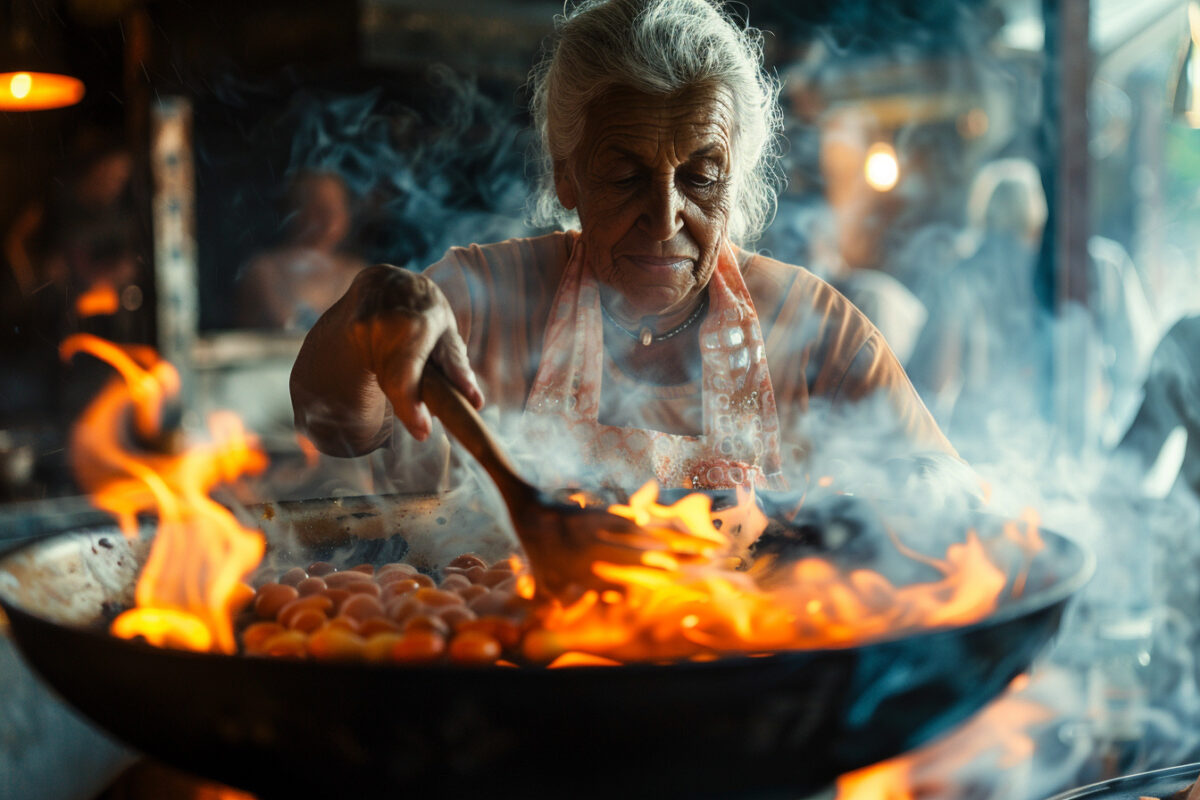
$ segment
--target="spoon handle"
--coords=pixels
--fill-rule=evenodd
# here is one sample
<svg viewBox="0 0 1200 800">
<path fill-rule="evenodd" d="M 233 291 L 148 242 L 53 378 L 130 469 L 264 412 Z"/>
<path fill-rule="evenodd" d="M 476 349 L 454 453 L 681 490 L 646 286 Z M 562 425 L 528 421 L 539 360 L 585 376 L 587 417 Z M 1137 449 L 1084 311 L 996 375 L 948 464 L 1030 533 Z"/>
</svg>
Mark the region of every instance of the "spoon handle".
<svg viewBox="0 0 1200 800">
<path fill-rule="evenodd" d="M 495 483 L 514 518 L 520 510 L 524 510 L 536 494 L 535 488 L 521 478 L 509 456 L 475 409 L 437 366 L 431 362 L 425 367 L 421 384 L 421 397 L 432 413 L 442 421 L 443 425 L 479 462 Z"/>
</svg>

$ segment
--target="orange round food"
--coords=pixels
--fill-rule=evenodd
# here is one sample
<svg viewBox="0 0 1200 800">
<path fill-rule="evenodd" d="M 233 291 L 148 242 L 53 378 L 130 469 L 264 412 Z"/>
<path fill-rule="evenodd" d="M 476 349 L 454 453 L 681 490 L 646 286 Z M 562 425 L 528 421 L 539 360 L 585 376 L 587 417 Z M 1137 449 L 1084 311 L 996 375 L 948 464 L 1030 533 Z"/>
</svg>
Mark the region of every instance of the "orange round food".
<svg viewBox="0 0 1200 800">
<path fill-rule="evenodd" d="M 324 579 L 328 587 L 333 588 L 346 588 L 353 583 L 374 583 L 371 576 L 359 571 L 351 571 L 347 571 L 337 572 L 327 575 Z"/>
<path fill-rule="evenodd" d="M 369 594 L 354 594 L 342 604 L 339 614 L 360 621 L 375 617 L 381 617 L 385 615 L 384 607 L 379 599 Z"/>
<path fill-rule="evenodd" d="M 326 590 L 327 585 L 323 579 L 319 577 L 308 577 L 296 584 L 296 588 L 301 596 L 305 596 L 319 593 Z"/>
<path fill-rule="evenodd" d="M 368 637 L 372 637 L 378 634 L 385 633 L 393 633 L 398 634 L 402 633 L 402 627 L 397 623 L 384 616 L 377 616 L 364 620 L 359 627 L 359 634 Z"/>
<path fill-rule="evenodd" d="M 450 574 L 445 577 L 439 586 L 440 589 L 444 590 L 457 592 L 472 585 L 470 579 L 461 574 Z"/>
<path fill-rule="evenodd" d="M 471 553 L 467 553 L 458 556 L 450 561 L 447 566 L 452 567 L 465 569 L 477 566 L 486 569 L 488 565 L 482 558 L 477 555 Z"/>
<path fill-rule="evenodd" d="M 261 650 L 266 641 L 284 630 L 283 626 L 276 622 L 263 621 L 254 623 L 247 627 L 242 634 L 242 642 L 246 652 L 255 652 Z"/>
<path fill-rule="evenodd" d="M 288 626 L 291 630 L 303 633 L 310 633 L 320 628 L 326 623 L 327 619 L 323 613 L 312 608 L 304 608 L 291 616 L 289 620 Z"/>
<path fill-rule="evenodd" d="M 293 586 L 276 583 L 266 583 L 258 591 L 254 601 L 255 614 L 262 619 L 269 620 L 274 618 L 282 607 L 299 596 L 297 589 Z"/>
<path fill-rule="evenodd" d="M 424 607 L 412 596 L 405 596 L 386 603 L 385 610 L 388 618 L 398 623 L 403 623 Z"/>
<path fill-rule="evenodd" d="M 403 624 L 405 632 L 408 632 L 420 629 L 432 631 L 444 635 L 449 634 L 450 630 L 449 625 L 442 619 L 438 616 L 431 614 L 418 612 L 409 617 L 407 621 Z"/>
<path fill-rule="evenodd" d="M 462 605 L 454 605 L 441 608 L 436 610 L 436 614 L 453 630 L 458 628 L 462 624 L 472 621 L 476 619 L 476 614 L 471 610 Z"/>
<path fill-rule="evenodd" d="M 457 592 L 463 599 L 468 604 L 472 601 L 481 596 L 488 593 L 488 588 L 477 584 L 473 584 Z"/>
<path fill-rule="evenodd" d="M 262 646 L 262 652 L 267 655 L 278 657 L 303 657 L 307 652 L 307 635 L 298 631 L 284 631 L 268 639 Z"/>
<path fill-rule="evenodd" d="M 308 652 L 317 658 L 344 659 L 354 659 L 363 657 L 366 640 L 356 633 L 334 626 L 328 626 L 313 633 L 308 639 Z"/>
<path fill-rule="evenodd" d="M 421 628 L 416 628 L 406 632 L 400 641 L 394 643 L 391 652 L 392 658 L 397 661 L 407 663 L 432 662 L 442 656 L 446 648 L 445 638 L 441 634 L 434 631 Z"/>
<path fill-rule="evenodd" d="M 449 653 L 451 661 L 462 664 L 482 665 L 494 663 L 500 656 L 502 651 L 500 643 L 494 638 L 482 631 L 476 630 L 467 630 L 456 634 L 449 646 Z"/>
<path fill-rule="evenodd" d="M 367 637 L 362 656 L 368 661 L 375 662 L 383 662 L 391 660 L 393 648 L 404 639 L 404 634 L 397 632 L 377 632 Z"/>
<path fill-rule="evenodd" d="M 285 585 L 296 586 L 302 581 L 308 578 L 308 574 L 303 568 L 295 567 L 285 572 L 278 580 L 278 582 Z"/>
<path fill-rule="evenodd" d="M 455 592 L 432 588 L 422 588 L 416 592 L 416 599 L 427 606 L 436 607 L 464 604 L 463 598 Z"/>
<path fill-rule="evenodd" d="M 528 615 L 530 603 L 515 596 L 513 568 L 507 560 L 492 567 L 474 554 L 463 554 L 444 569 L 441 586 L 408 563 L 391 563 L 376 567 L 365 563 L 340 571 L 328 562 L 315 562 L 306 569 L 298 567 L 286 570 L 274 581 L 265 583 L 256 591 L 246 585 L 246 597 L 258 619 L 240 632 L 240 645 L 247 654 L 305 658 L 428 663 L 442 661 L 471 665 L 497 664 L 506 652 L 519 652 L 524 629 L 521 619 Z M 259 570 L 261 581 L 276 571 Z"/>
<path fill-rule="evenodd" d="M 291 627 L 291 620 L 293 616 L 302 610 L 310 609 L 318 612 L 323 617 L 333 610 L 333 600 L 322 594 L 316 594 L 297 598 L 281 608 L 277 615 L 277 620 L 284 626 Z"/>
</svg>

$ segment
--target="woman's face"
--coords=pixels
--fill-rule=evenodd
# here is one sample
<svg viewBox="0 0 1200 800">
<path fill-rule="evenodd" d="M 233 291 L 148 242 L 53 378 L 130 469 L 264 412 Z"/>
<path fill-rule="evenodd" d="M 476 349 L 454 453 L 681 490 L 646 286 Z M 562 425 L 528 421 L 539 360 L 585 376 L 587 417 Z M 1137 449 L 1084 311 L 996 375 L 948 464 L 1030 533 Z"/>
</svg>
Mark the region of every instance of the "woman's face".
<svg viewBox="0 0 1200 800">
<path fill-rule="evenodd" d="M 556 184 L 561 202 L 579 213 L 586 258 L 601 284 L 606 308 L 622 322 L 634 326 L 648 316 L 661 316 L 659 328 L 673 324 L 675 317 L 687 316 L 713 274 L 732 208 L 732 163 L 733 103 L 727 89 L 703 85 L 670 96 L 652 95 L 625 88 L 614 89 L 590 107 L 583 139 L 570 162 L 556 167 Z"/>
</svg>

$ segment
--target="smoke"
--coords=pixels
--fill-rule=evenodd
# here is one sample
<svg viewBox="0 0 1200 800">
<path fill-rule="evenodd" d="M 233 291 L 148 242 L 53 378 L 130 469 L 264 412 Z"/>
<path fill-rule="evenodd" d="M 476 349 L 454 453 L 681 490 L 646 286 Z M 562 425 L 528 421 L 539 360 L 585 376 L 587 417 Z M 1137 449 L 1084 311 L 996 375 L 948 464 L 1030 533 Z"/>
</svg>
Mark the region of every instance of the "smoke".
<svg viewBox="0 0 1200 800">
<path fill-rule="evenodd" d="M 368 263 L 388 263 L 420 270 L 439 259 L 450 246 L 493 241 L 531 233 L 523 218 L 526 189 L 524 174 L 528 134 L 524 111 L 510 92 L 458 74 L 444 65 L 432 65 L 417 76 L 357 72 L 320 78 L 288 71 L 269 81 L 251 81 L 226 75 L 197 103 L 198 229 L 201 242 L 202 328 L 230 328 L 232 311 L 226 301 L 244 266 L 256 255 L 284 242 L 294 209 L 296 179 L 315 173 L 339 177 L 350 194 L 353 225 L 342 249 Z"/>
<path fill-rule="evenodd" d="M 1200 605 L 1200 512 L 1186 484 L 1159 491 L 1146 485 L 1167 436 L 1137 436 L 1138 421 L 1188 420 L 1193 348 L 1166 344 L 1151 358 L 1167 322 L 1187 308 L 1174 281 L 1187 274 L 1180 247 L 1159 249 L 1162 263 L 1128 256 L 1156 251 L 1100 237 L 1091 242 L 1089 306 L 1050 310 L 1039 299 L 1037 285 L 1046 198 L 1020 175 L 1039 172 L 1038 85 L 1019 58 L 1004 62 L 990 50 L 1001 21 L 959 3 L 924 4 L 910 14 L 882 14 L 875 3 L 839 4 L 834 26 L 795 19 L 791 34 L 809 42 L 787 76 L 796 129 L 789 155 L 790 190 L 760 248 L 783 261 L 806 265 L 869 305 L 859 280 L 868 268 L 891 278 L 870 313 L 891 342 L 911 340 L 904 364 L 921 395 L 970 468 L 950 458 L 905 452 L 903 423 L 880 398 L 834 409 L 814 401 L 783 438 L 806 444 L 804 458 L 789 463 L 789 481 L 814 509 L 836 492 L 893 504 L 928 521 L 929 540 L 962 533 L 982 493 L 984 511 L 1012 518 L 1033 507 L 1048 527 L 1083 542 L 1097 554 L 1097 575 L 1066 616 L 1057 646 L 1033 670 L 1033 682 L 1015 700 L 1049 710 L 1029 732 L 1034 746 L 1018 763 L 955 759 L 953 747 L 941 748 L 926 763 L 921 796 L 1032 800 L 1109 773 L 1164 767 L 1200 757 L 1200 699 L 1195 611 Z M 401 102 L 379 88 L 343 94 L 298 89 L 270 129 L 288 131 L 280 177 L 321 169 L 342 175 L 367 211 L 358 235 L 367 259 L 419 267 L 436 260 L 448 246 L 522 236 L 524 132 L 510 111 L 444 69 L 429 75 L 439 102 L 425 108 Z M 870 191 L 837 195 L 854 181 L 862 161 L 829 162 L 824 137 L 861 149 L 885 134 L 897 145 L 902 181 L 889 198 Z M 567 476 L 586 485 L 575 446 L 541 447 L 522 437 L 519 415 L 490 406 L 484 414 L 531 474 Z M 371 489 L 416 491 L 456 485 L 488 486 L 459 455 L 449 476 L 414 469 L 421 448 L 398 432 L 388 457 L 410 466 L 408 483 L 373 484 Z M 921 122 L 888 123 L 889 100 L 919 91 L 941 101 Z M 916 300 L 927 312 L 910 330 L 890 329 L 886 309 Z M 991 181 L 994 199 L 972 204 L 972 187 Z M 869 110 L 856 117 L 823 112 L 857 102 Z M 1200 463 L 1200 443 L 1188 441 L 1184 465 Z M 815 111 L 813 94 L 829 105 Z"/>
<path fill-rule="evenodd" d="M 1114 359 L 1112 352 L 1127 345 L 1128 317 L 1118 326 L 1103 323 L 1111 304 L 1089 311 L 1078 306 L 1055 318 L 1033 305 L 1032 293 L 1005 294 L 986 281 L 954 285 L 952 319 L 977 326 L 967 335 L 953 326 L 937 332 L 943 344 L 957 336 L 972 342 L 958 368 L 987 366 L 986 379 L 970 394 L 972 375 L 935 387 L 925 383 L 926 399 L 987 489 L 987 511 L 1012 518 L 1026 508 L 1036 509 L 1046 527 L 1086 544 L 1098 558 L 1095 577 L 1075 600 L 1062 626 L 1055 648 L 1035 667 L 1030 690 L 997 703 L 1000 708 L 1034 702 L 1048 711 L 1045 721 L 1021 727 L 1032 739 L 1032 752 L 1002 770 L 988 759 L 960 759 L 978 730 L 970 728 L 917 758 L 926 781 L 920 784 L 919 798 L 961 797 L 1032 800 L 1102 778 L 1194 761 L 1200 754 L 1196 609 L 1200 607 L 1200 511 L 1188 482 L 1176 480 L 1185 445 L 1179 434 L 1190 418 L 1194 365 L 1186 330 L 1171 332 L 1152 359 L 1138 359 L 1136 348 L 1125 349 Z M 1082 447 L 1042 408 L 1072 381 L 1091 389 L 1074 395 L 1087 402 L 1075 412 L 1086 434 Z M 1055 358 L 1051 346 L 1067 341 L 1072 358 L 1042 392 L 1035 379 L 1039 364 Z M 1015 265 L 1025 255 L 1011 242 L 989 255 Z M 1005 315 L 987 314 L 988 303 L 1005 307 Z M 1024 295 L 1028 304 L 1004 306 Z"/>
<path fill-rule="evenodd" d="M 475 82 L 458 76 L 447 67 L 433 66 L 424 75 L 427 96 L 421 109 L 386 97 L 382 89 L 335 97 L 302 89 L 292 96 L 286 118 L 296 120 L 287 168 L 289 176 L 305 171 L 324 171 L 342 175 L 354 193 L 363 199 L 365 220 L 360 229 L 360 249 L 367 260 L 420 269 L 439 258 L 449 246 L 492 241 L 528 233 L 521 216 L 526 193 L 522 178 L 526 135 L 515 112 L 483 93 Z"/>
<path fill-rule="evenodd" d="M 1035 705 L 1047 711 L 1040 722 L 1019 725 L 1032 739 L 1015 762 L 980 756 L 971 739 L 1005 728 L 971 726 L 918 756 L 914 797 L 1034 800 L 1101 778 L 1200 759 L 1196 609 L 1200 608 L 1200 517 L 1194 493 L 1200 449 L 1189 437 L 1199 400 L 1195 335 L 1187 328 L 1162 335 L 1179 316 L 1195 310 L 1194 259 L 1180 255 L 1196 247 L 1195 184 L 1154 163 L 1156 128 L 1172 163 L 1191 162 L 1195 136 L 1169 127 L 1153 103 L 1134 97 L 1142 117 L 1124 128 L 1095 121 L 1093 148 L 1099 226 L 1088 247 L 1088 305 L 1051 309 L 1038 298 L 1046 204 L 1039 174 L 1052 121 L 1042 120 L 1040 68 L 1020 53 L 996 45 L 1017 40 L 989 9 L 954 2 L 939 21 L 910 8 L 849 3 L 815 22 L 809 9 L 791 18 L 798 57 L 788 69 L 788 99 L 801 124 L 789 155 L 790 191 L 760 246 L 779 260 L 806 265 L 845 291 L 885 331 L 928 407 L 985 488 L 985 511 L 1011 517 L 1035 508 L 1046 527 L 1084 543 L 1097 555 L 1097 575 L 1071 606 L 1055 647 L 1034 667 L 1032 684 L 996 707 Z M 957 495 L 956 480 L 936 469 L 905 474 L 890 456 L 888 408 L 859 406 L 851 414 L 810 416 L 814 475 L 829 475 L 860 497 L 923 497 L 927 508 L 946 509 Z M 865 147 L 876 139 L 894 142 L 900 158 L 901 184 L 888 197 L 859 185 Z M 915 103 L 897 126 L 884 122 L 885 101 L 908 91 L 947 100 L 944 118 L 919 120 Z M 1166 75 L 1143 67 L 1129 91 L 1161 93 Z M 887 311 L 915 300 L 927 311 L 924 322 L 906 322 Z"/>
<path fill-rule="evenodd" d="M 1025 450 L 1023 446 L 1051 431 L 1036 426 L 1035 432 L 1012 442 L 1013 449 L 972 465 L 994 489 L 989 510 L 1007 516 L 1031 502 L 1042 517 L 1045 528 L 1064 533 L 1088 546 L 1097 556 L 1097 570 L 1090 584 L 1073 600 L 1053 648 L 1035 665 L 1028 685 L 1003 697 L 962 729 L 914 755 L 908 781 L 918 799 L 941 800 L 966 797 L 1000 800 L 1037 800 L 1078 785 L 1126 774 L 1195 761 L 1200 750 L 1200 698 L 1197 693 L 1197 634 L 1194 611 L 1200 604 L 1197 570 L 1200 552 L 1194 533 L 1200 518 L 1195 501 L 1183 494 L 1164 499 L 1145 497 L 1130 467 L 1112 456 L 1080 460 L 1063 456 L 1049 448 Z M 1031 709 L 1038 711 L 1035 717 L 1022 716 Z"/>
</svg>

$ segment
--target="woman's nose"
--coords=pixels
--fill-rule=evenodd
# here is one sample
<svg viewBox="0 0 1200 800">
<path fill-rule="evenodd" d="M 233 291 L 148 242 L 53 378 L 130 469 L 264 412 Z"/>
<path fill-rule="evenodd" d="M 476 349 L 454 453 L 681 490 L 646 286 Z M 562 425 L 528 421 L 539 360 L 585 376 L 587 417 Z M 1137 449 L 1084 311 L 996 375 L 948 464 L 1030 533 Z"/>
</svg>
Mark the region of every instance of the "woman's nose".
<svg viewBox="0 0 1200 800">
<path fill-rule="evenodd" d="M 642 215 L 643 228 L 658 241 L 666 241 L 674 237 L 683 226 L 683 199 L 672 181 L 655 181 L 647 193 L 646 206 Z"/>
</svg>

